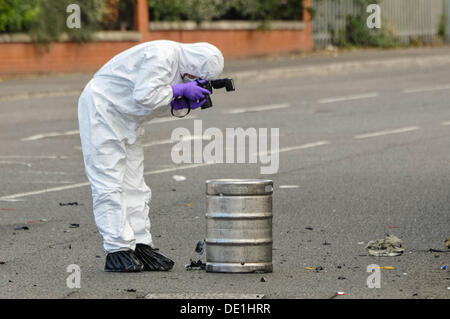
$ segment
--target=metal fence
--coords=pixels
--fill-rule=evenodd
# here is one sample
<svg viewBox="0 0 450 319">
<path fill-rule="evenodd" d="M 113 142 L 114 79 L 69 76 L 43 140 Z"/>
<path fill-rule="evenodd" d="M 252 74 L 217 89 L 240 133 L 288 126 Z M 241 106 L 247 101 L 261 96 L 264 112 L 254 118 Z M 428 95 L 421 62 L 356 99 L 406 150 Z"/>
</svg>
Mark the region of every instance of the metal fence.
<svg viewBox="0 0 450 319">
<path fill-rule="evenodd" d="M 422 42 L 429 43 L 439 39 L 439 27 L 445 14 L 449 9 L 450 0 L 374 0 L 373 2 L 379 4 L 381 8 L 382 24 L 382 28 L 386 28 L 403 43 L 407 43 L 413 40 L 418 40 Z M 369 15 L 366 10 L 358 5 L 356 0 L 312 0 L 312 8 L 314 12 L 312 27 L 315 48 L 324 48 L 331 44 L 333 39 L 333 32 L 339 32 L 345 29 L 347 15 L 356 15 L 362 9 L 364 14 Z"/>
</svg>

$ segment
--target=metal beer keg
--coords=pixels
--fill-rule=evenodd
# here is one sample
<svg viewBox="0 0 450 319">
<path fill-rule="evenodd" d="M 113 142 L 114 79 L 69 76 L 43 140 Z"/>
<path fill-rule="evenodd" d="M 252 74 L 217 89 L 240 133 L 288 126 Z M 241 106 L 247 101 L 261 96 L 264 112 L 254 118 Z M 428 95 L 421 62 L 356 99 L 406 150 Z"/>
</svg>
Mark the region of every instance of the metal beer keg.
<svg viewBox="0 0 450 319">
<path fill-rule="evenodd" d="M 206 221 L 206 272 L 272 272 L 272 203 L 273 181 L 260 179 L 218 179 L 206 181 L 207 206 Z"/>
</svg>

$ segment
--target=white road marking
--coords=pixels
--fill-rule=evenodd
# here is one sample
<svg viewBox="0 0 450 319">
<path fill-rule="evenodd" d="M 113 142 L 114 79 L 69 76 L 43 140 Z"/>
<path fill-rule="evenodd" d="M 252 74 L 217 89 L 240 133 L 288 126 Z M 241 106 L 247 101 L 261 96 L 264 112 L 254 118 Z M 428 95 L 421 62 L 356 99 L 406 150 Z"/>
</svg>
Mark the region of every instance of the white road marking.
<svg viewBox="0 0 450 319">
<path fill-rule="evenodd" d="M 374 137 L 382 136 L 386 135 L 403 133 L 413 131 L 418 130 L 421 128 L 416 126 L 412 126 L 410 127 L 400 128 L 398 129 L 381 131 L 377 132 L 364 134 L 356 135 L 355 138 L 360 139 Z"/>
<path fill-rule="evenodd" d="M 23 165 L 28 167 L 32 167 L 32 164 L 24 162 L 12 161 L 0 161 L 0 166 L 1 164 L 16 165 Z"/>
<path fill-rule="evenodd" d="M 54 192 L 65 190 L 78 188 L 88 186 L 91 184 L 88 181 L 83 183 L 78 183 L 65 186 L 49 188 L 45 189 L 27 192 L 9 195 L 0 197 L 0 201 L 13 201 L 24 197 Z M 154 175 L 169 172 L 188 169 L 193 168 L 207 166 L 215 163 L 201 163 L 199 164 L 193 164 L 189 165 L 172 167 L 163 169 L 156 170 L 144 172 L 144 175 Z"/>
<path fill-rule="evenodd" d="M 190 120 L 195 119 L 198 117 L 194 115 L 189 115 L 186 117 L 180 118 L 172 116 L 168 117 L 165 117 L 155 118 L 146 123 L 145 125 L 150 125 L 154 124 L 170 122 L 174 121 L 185 120 Z"/>
<path fill-rule="evenodd" d="M 17 94 L 12 95 L 0 96 L 0 101 L 15 101 L 33 99 L 48 98 L 59 97 L 76 96 L 80 95 L 82 91 L 80 90 L 71 90 L 67 91 L 63 91 L 47 92 L 25 93 Z"/>
<path fill-rule="evenodd" d="M 72 131 L 60 132 L 56 132 L 44 133 L 31 136 L 24 138 L 21 139 L 21 141 L 32 141 L 50 137 L 56 137 L 63 136 L 76 135 L 80 133 L 79 130 L 70 130 Z"/>
<path fill-rule="evenodd" d="M 446 126 L 450 125 L 450 121 L 445 122 L 441 123 L 441 125 Z"/>
<path fill-rule="evenodd" d="M 142 147 L 145 148 L 157 145 L 161 145 L 177 143 L 186 140 L 197 140 L 201 139 L 204 140 L 208 140 L 211 138 L 207 136 L 192 136 L 186 138 L 175 140 L 168 139 L 150 142 L 150 143 L 143 144 Z"/>
<path fill-rule="evenodd" d="M 300 187 L 299 185 L 280 185 L 279 188 L 282 189 L 296 189 Z"/>
<path fill-rule="evenodd" d="M 424 87 L 422 88 L 406 89 L 403 90 L 403 93 L 408 94 L 412 93 L 427 92 L 433 91 L 446 90 L 450 89 L 450 85 L 440 85 L 442 86 Z"/>
<path fill-rule="evenodd" d="M 291 106 L 290 104 L 286 103 L 282 104 L 277 104 L 271 105 L 257 106 L 245 108 L 232 109 L 223 111 L 222 113 L 225 114 L 238 114 L 250 112 L 266 111 L 271 110 L 287 108 Z"/>
<path fill-rule="evenodd" d="M 269 153 L 272 154 L 286 152 L 297 150 L 304 149 L 326 145 L 330 144 L 330 142 L 328 141 L 319 141 L 317 142 L 309 143 L 301 145 L 288 147 L 282 148 L 278 150 L 274 150 L 273 152 L 268 151 L 264 152 L 258 152 L 257 155 L 262 156 L 268 155 Z"/>
<path fill-rule="evenodd" d="M 346 96 L 327 98 L 317 101 L 321 104 L 325 104 L 337 102 L 347 101 L 363 99 L 378 97 L 380 93 L 376 92 L 373 92 L 369 93 L 359 94 Z"/>
<path fill-rule="evenodd" d="M 38 156 L 29 155 L 31 156 L 25 155 L 2 155 L 4 156 L 0 156 L 0 159 L 12 159 L 17 158 L 36 159 L 64 159 L 68 157 L 66 156 L 60 155 L 40 156 L 36 155 Z"/>
</svg>

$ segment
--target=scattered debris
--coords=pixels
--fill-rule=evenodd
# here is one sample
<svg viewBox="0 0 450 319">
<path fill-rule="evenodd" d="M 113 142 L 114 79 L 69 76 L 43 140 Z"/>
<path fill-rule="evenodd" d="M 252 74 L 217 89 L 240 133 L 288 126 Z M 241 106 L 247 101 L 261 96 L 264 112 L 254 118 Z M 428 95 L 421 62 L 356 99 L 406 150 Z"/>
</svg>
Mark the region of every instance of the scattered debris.
<svg viewBox="0 0 450 319">
<path fill-rule="evenodd" d="M 319 266 L 314 269 L 315 272 L 319 272 L 325 269 L 321 266 Z"/>
<path fill-rule="evenodd" d="M 69 227 L 72 228 L 79 228 L 80 226 L 80 224 L 74 223 L 72 223 L 72 225 L 71 223 Z"/>
<path fill-rule="evenodd" d="M 313 230 L 313 228 L 311 227 L 305 227 L 306 230 Z"/>
<path fill-rule="evenodd" d="M 339 276 L 337 279 L 340 280 L 346 280 L 346 277 Z"/>
<path fill-rule="evenodd" d="M 380 267 L 376 267 L 379 269 L 389 270 L 393 270 L 396 269 L 392 266 L 382 266 Z"/>
<path fill-rule="evenodd" d="M 446 265 L 442 265 L 441 268 L 441 270 L 446 270 L 447 268 L 447 266 Z"/>
<path fill-rule="evenodd" d="M 299 185 L 280 185 L 279 188 L 282 189 L 295 189 L 299 188 Z"/>
<path fill-rule="evenodd" d="M 196 246 L 195 251 L 196 252 L 199 254 L 199 257 L 202 257 L 204 253 L 205 247 L 205 241 L 204 239 L 199 241 L 198 242 Z"/>
<path fill-rule="evenodd" d="M 172 177 L 175 181 L 179 182 L 180 181 L 185 181 L 186 179 L 186 177 L 181 175 L 175 175 Z"/>
<path fill-rule="evenodd" d="M 356 244 L 361 245 L 362 245 L 366 242 L 361 241 L 363 242 L 359 242 Z"/>
<path fill-rule="evenodd" d="M 185 205 L 185 206 L 190 207 L 194 206 L 193 205 L 193 203 L 191 202 L 186 204 Z"/>
<path fill-rule="evenodd" d="M 66 203 L 59 203 L 59 206 L 77 206 L 79 205 L 78 202 L 70 202 Z"/>
<path fill-rule="evenodd" d="M 4 261 L 0 261 L 0 265 L 4 265 L 6 263 Z"/>
<path fill-rule="evenodd" d="M 387 226 L 388 229 L 396 229 L 400 228 L 400 226 Z"/>
<path fill-rule="evenodd" d="M 341 296 L 345 294 L 344 292 L 340 291 L 336 292 L 330 299 L 332 299 L 338 296 Z"/>
<path fill-rule="evenodd" d="M 374 240 L 369 241 L 366 247 L 370 256 L 398 256 L 403 254 L 404 250 L 402 247 L 402 240 L 394 235 L 387 235 L 384 239 L 380 239 Z"/>
<path fill-rule="evenodd" d="M 313 270 L 313 268 L 311 267 L 305 267 L 306 270 Z"/>
<path fill-rule="evenodd" d="M 266 281 L 265 277 L 261 277 L 260 282 L 266 282 Z"/>
<path fill-rule="evenodd" d="M 126 292 L 136 292 L 136 289 L 125 289 Z"/>
<path fill-rule="evenodd" d="M 186 270 L 192 270 L 196 269 L 205 270 L 206 268 L 206 264 L 201 261 L 202 260 L 194 261 L 191 258 L 190 260 L 190 264 L 186 264 L 185 267 Z"/>
<path fill-rule="evenodd" d="M 18 226 L 14 227 L 14 230 L 29 230 L 29 227 L 25 226 Z"/>
<path fill-rule="evenodd" d="M 321 245 L 331 245 L 331 243 L 329 243 L 326 241 Z"/>
<path fill-rule="evenodd" d="M 431 248 L 430 247 L 429 252 L 443 252 L 445 251 L 441 250 Z"/>
<path fill-rule="evenodd" d="M 445 245 L 449 250 L 450 248 L 450 238 L 447 238 L 445 241 Z"/>
<path fill-rule="evenodd" d="M 40 219 L 41 222 L 47 222 L 47 219 Z"/>
</svg>

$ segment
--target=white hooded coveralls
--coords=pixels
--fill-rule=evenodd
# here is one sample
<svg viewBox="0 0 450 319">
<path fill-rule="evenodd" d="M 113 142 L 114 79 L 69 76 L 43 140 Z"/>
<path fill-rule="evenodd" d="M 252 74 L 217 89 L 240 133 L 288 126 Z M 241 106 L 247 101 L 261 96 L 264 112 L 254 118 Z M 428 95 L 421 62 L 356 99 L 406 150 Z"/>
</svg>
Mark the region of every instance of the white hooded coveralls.
<svg viewBox="0 0 450 319">
<path fill-rule="evenodd" d="M 164 40 L 143 43 L 133 47 L 117 55 L 104 65 L 94 76 L 85 88 L 79 99 L 78 110 L 80 133 L 86 173 L 91 184 L 95 222 L 103 238 L 104 248 L 107 253 L 130 249 L 134 250 L 137 243 L 152 245 L 152 238 L 150 233 L 149 206 L 151 198 L 151 189 L 145 184 L 143 162 L 144 158 L 141 140 L 143 133 L 142 124 L 159 113 L 168 111 L 173 97 L 172 85 L 183 82 L 181 76 L 186 73 L 208 80 L 216 78 L 222 73 L 224 64 L 222 53 L 213 45 L 206 43 L 185 44 Z"/>
</svg>

